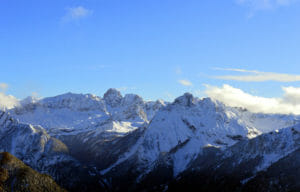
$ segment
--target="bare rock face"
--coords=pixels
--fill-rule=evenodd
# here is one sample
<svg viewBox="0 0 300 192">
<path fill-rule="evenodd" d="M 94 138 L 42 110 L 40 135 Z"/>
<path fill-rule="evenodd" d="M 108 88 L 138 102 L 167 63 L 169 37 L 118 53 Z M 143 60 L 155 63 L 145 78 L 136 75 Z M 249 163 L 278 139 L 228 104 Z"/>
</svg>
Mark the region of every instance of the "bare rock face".
<svg viewBox="0 0 300 192">
<path fill-rule="evenodd" d="M 121 94 L 117 89 L 112 89 L 112 88 L 108 90 L 104 95 L 104 97 L 103 97 L 107 104 L 112 105 L 110 106 L 114 107 L 120 104 L 122 99 L 123 98 Z"/>
<path fill-rule="evenodd" d="M 184 95 L 175 99 L 175 103 L 176 103 L 186 106 L 190 107 L 191 106 L 196 103 L 195 99 L 192 94 L 188 93 L 185 93 Z"/>
<path fill-rule="evenodd" d="M 23 162 L 7 152 L 2 152 L 4 153 L 0 153 L 0 191 L 8 192 L 9 191 L 17 191 L 24 192 L 22 191 L 39 192 L 43 191 L 54 192 L 65 192 L 66 190 L 57 185 L 53 179 L 49 175 L 41 174 L 27 166 Z"/>
</svg>

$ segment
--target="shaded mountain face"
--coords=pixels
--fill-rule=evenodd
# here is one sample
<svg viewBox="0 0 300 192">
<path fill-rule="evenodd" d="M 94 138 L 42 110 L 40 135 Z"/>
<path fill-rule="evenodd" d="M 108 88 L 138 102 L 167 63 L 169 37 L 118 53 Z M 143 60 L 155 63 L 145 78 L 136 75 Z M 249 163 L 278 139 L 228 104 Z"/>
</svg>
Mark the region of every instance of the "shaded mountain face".
<svg viewBox="0 0 300 192">
<path fill-rule="evenodd" d="M 17 120 L 12 117 L 9 113 L 0 110 L 0 127 L 1 125 L 0 134 L 0 150 L 9 152 L 18 156 L 22 157 L 25 162 L 32 162 L 37 163 L 37 161 L 45 155 L 56 155 L 67 154 L 68 150 L 65 144 L 58 140 L 50 136 L 45 129 L 40 126 L 35 126 L 28 124 L 21 123 Z"/>
<path fill-rule="evenodd" d="M 189 169 L 185 170 L 182 174 L 172 181 L 170 185 L 169 191 L 175 191 L 179 189 L 185 189 L 191 191 L 300 191 L 300 183 L 297 179 L 300 167 L 299 159 L 300 141 L 300 125 L 291 127 L 261 135 L 253 139 L 239 142 L 223 151 L 218 151 L 208 164 L 204 162 L 205 157 L 200 155 L 192 164 Z"/>
<path fill-rule="evenodd" d="M 197 178 L 202 175 L 210 179 L 214 178 L 213 171 L 218 170 L 215 175 L 227 177 L 237 176 L 236 180 L 228 179 L 244 186 L 258 173 L 266 169 L 295 150 L 298 142 L 291 132 L 286 131 L 280 132 L 282 128 L 297 125 L 299 117 L 292 115 L 260 114 L 251 113 L 245 109 L 228 107 L 222 103 L 209 98 L 199 99 L 188 93 L 169 103 L 160 100 L 153 102 L 144 100 L 137 95 L 129 94 L 123 96 L 115 89 L 109 89 L 102 98 L 91 94 L 74 94 L 70 93 L 43 99 L 28 98 L 20 103 L 21 105 L 6 112 L 0 112 L 0 151 L 8 151 L 39 171 L 50 174 L 57 182 L 69 190 L 78 191 L 88 191 L 111 190 L 117 191 L 150 189 L 155 190 L 166 190 L 168 185 L 175 186 L 176 181 L 184 181 L 177 178 L 186 178 L 186 175 Z M 239 170 L 249 170 L 241 174 Z M 284 144 L 285 139 L 290 145 Z"/>
<path fill-rule="evenodd" d="M 90 174 L 96 171 L 91 167 L 84 165 L 70 155 L 68 147 L 60 140 L 50 136 L 45 129 L 40 126 L 35 126 L 28 124 L 23 124 L 11 117 L 9 113 L 5 112 L 0 112 L 0 152 L 9 152 L 16 156 L 31 167 L 40 172 L 49 174 L 61 185 L 69 190 L 93 191 L 95 189 L 100 189 L 104 186 L 100 183 L 101 179 Z"/>
<path fill-rule="evenodd" d="M 3 152 L 5 153 L 0 153 L 0 191 L 6 192 L 13 191 L 22 191 L 39 192 L 43 191 L 56 192 L 66 192 L 66 190 L 57 185 L 55 181 L 49 176 L 44 174 L 41 174 L 27 166 L 21 161 L 7 152 Z"/>
</svg>

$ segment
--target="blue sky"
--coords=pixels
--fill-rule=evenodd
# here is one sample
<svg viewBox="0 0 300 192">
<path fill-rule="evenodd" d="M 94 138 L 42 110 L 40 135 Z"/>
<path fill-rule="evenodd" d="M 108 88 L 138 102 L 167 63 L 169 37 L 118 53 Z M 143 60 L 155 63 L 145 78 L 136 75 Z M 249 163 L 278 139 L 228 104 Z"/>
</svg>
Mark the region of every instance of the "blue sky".
<svg viewBox="0 0 300 192">
<path fill-rule="evenodd" d="M 300 71 L 300 3 L 296 0 L 183 0 L 50 0 L 46 1 L 34 0 L 19 1 L 13 0 L 0 0 L 0 81 L 3 91 L 18 98 L 23 98 L 34 93 L 42 97 L 58 95 L 66 92 L 85 93 L 93 93 L 100 96 L 110 87 L 118 88 L 124 93 L 136 93 L 147 99 L 162 99 L 170 100 L 188 91 L 198 96 L 206 96 L 207 85 L 219 87 L 226 84 L 251 94 L 263 97 L 281 97 L 284 93 L 281 87 L 300 87 L 299 75 Z M 256 76 L 268 76 L 264 80 Z"/>
</svg>

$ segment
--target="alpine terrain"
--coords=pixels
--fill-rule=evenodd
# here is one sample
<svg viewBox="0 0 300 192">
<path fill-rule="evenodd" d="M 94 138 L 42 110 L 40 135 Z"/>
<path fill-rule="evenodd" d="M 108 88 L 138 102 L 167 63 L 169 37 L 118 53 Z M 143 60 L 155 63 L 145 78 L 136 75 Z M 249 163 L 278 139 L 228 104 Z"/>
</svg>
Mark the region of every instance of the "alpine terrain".
<svg viewBox="0 0 300 192">
<path fill-rule="evenodd" d="M 68 93 L 61 95 L 42 99 L 29 97 L 21 101 L 16 107 L 0 111 L 0 152 L 7 152 L 15 156 L 33 169 L 31 177 L 36 177 L 37 171 L 51 176 L 55 181 L 51 182 L 51 191 L 63 190 L 74 191 L 176 191 L 180 190 L 197 191 L 300 191 L 300 185 L 300 149 L 300 117 L 295 115 L 253 113 L 243 108 L 230 107 L 216 100 L 209 98 L 198 98 L 187 92 L 170 103 L 161 100 L 153 101 L 145 101 L 140 96 L 133 94 L 127 94 L 123 97 L 117 89 L 110 89 L 101 97 L 90 94 L 78 94 Z M 17 182 L 16 186 L 22 186 L 21 180 L 10 179 Z M 21 161 L 15 160 L 19 166 L 25 166 Z M 2 166 L 0 176 L 4 174 Z M 49 176 L 45 177 L 50 180 Z"/>
</svg>

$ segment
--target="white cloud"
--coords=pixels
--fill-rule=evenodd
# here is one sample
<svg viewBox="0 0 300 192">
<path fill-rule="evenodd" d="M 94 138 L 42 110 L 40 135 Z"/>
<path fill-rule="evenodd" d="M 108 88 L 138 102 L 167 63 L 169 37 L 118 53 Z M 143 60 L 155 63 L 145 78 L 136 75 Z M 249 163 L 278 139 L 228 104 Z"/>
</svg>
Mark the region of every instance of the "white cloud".
<svg viewBox="0 0 300 192">
<path fill-rule="evenodd" d="M 86 17 L 92 14 L 93 12 L 94 11 L 85 8 L 81 6 L 77 6 L 79 7 L 68 8 L 67 11 L 67 13 L 63 16 L 62 20 L 63 22 L 67 22 L 81 19 Z"/>
<path fill-rule="evenodd" d="M 8 84 L 4 83 L 0 83 L 0 110 L 3 110 L 12 108 L 18 105 L 19 103 L 18 98 L 17 100 L 14 96 L 8 95 L 7 95 L 4 93 L 8 87 Z"/>
<path fill-rule="evenodd" d="M 252 95 L 241 90 L 225 84 L 223 87 L 218 87 L 206 85 L 206 92 L 205 90 L 206 95 L 222 102 L 229 106 L 236 107 L 242 107 L 247 109 L 253 112 L 266 113 L 291 114 L 295 114 L 300 115 L 300 88 L 292 87 L 283 87 L 282 89 L 284 93 L 283 97 L 279 98 L 269 98 Z"/>
<path fill-rule="evenodd" d="M 10 95 L 7 95 L 3 93 L 0 92 L 0 110 L 10 109 L 18 105 L 19 103 L 18 98 L 17 100 L 14 96 Z"/>
<path fill-rule="evenodd" d="M 178 80 L 178 84 L 179 83 L 184 86 L 192 86 L 192 83 L 188 80 L 181 79 L 183 80 Z"/>
<path fill-rule="evenodd" d="M 249 82 L 259 82 L 268 81 L 287 82 L 295 82 L 300 81 L 300 75 L 288 74 L 280 73 L 268 72 L 264 72 L 252 70 L 239 69 L 221 68 L 214 68 L 215 70 L 234 71 L 234 72 L 249 73 L 246 75 L 233 75 L 217 76 L 213 77 L 217 79 L 227 80 L 231 80 Z"/>
</svg>

